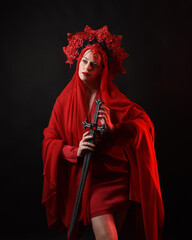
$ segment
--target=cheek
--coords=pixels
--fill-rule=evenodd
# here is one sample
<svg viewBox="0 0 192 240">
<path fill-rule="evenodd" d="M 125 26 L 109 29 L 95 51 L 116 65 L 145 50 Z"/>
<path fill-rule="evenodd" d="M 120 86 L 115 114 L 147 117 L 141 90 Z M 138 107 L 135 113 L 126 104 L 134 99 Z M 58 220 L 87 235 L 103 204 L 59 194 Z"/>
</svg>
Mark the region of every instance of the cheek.
<svg viewBox="0 0 192 240">
<path fill-rule="evenodd" d="M 83 64 L 79 63 L 78 75 L 80 78 L 81 79 L 82 75 L 81 77 L 82 73 L 81 75 L 82 69 L 82 65 Z"/>
<path fill-rule="evenodd" d="M 95 70 L 95 75 L 99 75 L 101 73 L 101 69 L 99 68 Z"/>
<path fill-rule="evenodd" d="M 79 67 L 79 74 L 81 72 L 83 67 L 82 62 L 80 62 Z"/>
</svg>

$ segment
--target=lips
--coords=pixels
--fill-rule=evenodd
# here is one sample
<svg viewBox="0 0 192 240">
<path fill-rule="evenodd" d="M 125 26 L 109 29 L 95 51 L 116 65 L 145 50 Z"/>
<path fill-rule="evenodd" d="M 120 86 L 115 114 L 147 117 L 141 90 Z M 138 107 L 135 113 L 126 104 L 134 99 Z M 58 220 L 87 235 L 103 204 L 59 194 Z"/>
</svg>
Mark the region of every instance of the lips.
<svg viewBox="0 0 192 240">
<path fill-rule="evenodd" d="M 87 77 L 90 75 L 86 72 L 82 72 L 83 75 Z"/>
</svg>

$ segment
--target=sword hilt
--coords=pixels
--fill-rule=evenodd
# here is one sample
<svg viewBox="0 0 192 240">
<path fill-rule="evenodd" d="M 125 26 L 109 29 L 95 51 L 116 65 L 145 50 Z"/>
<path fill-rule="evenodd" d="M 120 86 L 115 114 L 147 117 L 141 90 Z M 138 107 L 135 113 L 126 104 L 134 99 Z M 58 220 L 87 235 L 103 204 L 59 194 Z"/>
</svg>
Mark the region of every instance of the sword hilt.
<svg viewBox="0 0 192 240">
<path fill-rule="evenodd" d="M 101 135 L 104 133 L 105 129 L 104 124 L 101 126 L 97 126 L 97 125 L 92 123 L 92 124 L 87 122 L 87 118 L 84 122 L 81 123 L 84 125 L 84 129 L 86 129 L 88 126 L 91 130 L 95 131 L 99 131 Z"/>
<path fill-rule="evenodd" d="M 97 99 L 95 100 L 96 104 L 95 112 L 94 116 L 93 123 L 88 123 L 88 121 L 87 121 L 88 119 L 85 119 L 84 123 L 83 121 L 82 123 L 84 127 L 85 130 L 88 127 L 95 132 L 98 131 L 99 131 L 101 135 L 104 133 L 105 129 L 104 123 L 102 126 L 98 126 L 97 124 L 98 120 L 98 114 L 97 110 L 100 110 L 100 106 L 105 103 L 102 101 L 100 100 L 102 99 Z"/>
</svg>

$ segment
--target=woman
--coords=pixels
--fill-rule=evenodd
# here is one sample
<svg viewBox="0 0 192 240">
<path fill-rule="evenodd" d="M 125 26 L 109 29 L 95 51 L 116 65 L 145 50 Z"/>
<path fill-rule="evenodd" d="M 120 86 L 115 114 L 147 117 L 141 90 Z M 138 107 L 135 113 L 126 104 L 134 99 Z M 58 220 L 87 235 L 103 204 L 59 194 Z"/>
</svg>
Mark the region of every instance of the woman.
<svg viewBox="0 0 192 240">
<path fill-rule="evenodd" d="M 107 26 L 97 30 L 93 30 L 87 25 L 84 32 L 68 34 L 69 46 L 62 48 L 67 57 L 67 62 L 71 64 L 77 59 L 77 65 L 75 73 L 72 79 L 56 100 L 48 126 L 44 131 L 43 151 L 44 173 L 43 203 L 46 207 L 49 227 L 60 231 L 69 229 L 81 173 L 84 153 L 88 150 L 93 152 L 91 162 L 73 235 L 71 239 L 77 239 L 85 226 L 91 223 L 97 240 L 104 239 L 115 240 L 119 238 L 129 239 L 121 234 L 127 228 L 136 230 L 132 233 L 139 239 L 153 240 L 161 239 L 164 220 L 164 212 L 159 181 L 157 164 L 154 147 L 154 127 L 149 117 L 141 107 L 131 101 L 119 91 L 113 82 L 118 74 L 125 73 L 121 63 L 128 55 L 121 47 L 121 36 L 110 35 Z M 103 136 L 99 136 L 96 146 L 87 141 L 93 137 L 88 135 L 89 131 L 83 129 L 82 123 L 86 118 L 92 123 L 96 104 L 94 100 L 101 98 L 104 104 L 98 113 L 99 125 L 104 124 L 106 130 Z M 127 219 L 132 219 L 128 223 Z"/>
</svg>

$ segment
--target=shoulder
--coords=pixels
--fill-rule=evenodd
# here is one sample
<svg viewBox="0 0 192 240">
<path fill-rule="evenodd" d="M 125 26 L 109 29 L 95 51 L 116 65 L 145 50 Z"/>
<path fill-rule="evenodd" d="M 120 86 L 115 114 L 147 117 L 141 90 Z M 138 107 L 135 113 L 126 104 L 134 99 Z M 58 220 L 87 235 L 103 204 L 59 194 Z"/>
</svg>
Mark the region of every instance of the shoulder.
<svg viewBox="0 0 192 240">
<path fill-rule="evenodd" d="M 62 114 L 65 109 L 65 108 L 70 101 L 70 97 L 72 92 L 72 87 L 71 89 L 69 83 L 60 93 L 57 97 L 54 104 L 53 108 L 53 112 L 57 113 L 58 114 Z"/>
<path fill-rule="evenodd" d="M 67 102 L 70 101 L 70 95 L 71 97 L 73 90 L 74 92 L 74 88 L 71 86 L 70 82 L 61 92 L 58 97 L 57 96 L 56 102 L 61 105 L 65 104 L 65 106 Z"/>
</svg>

